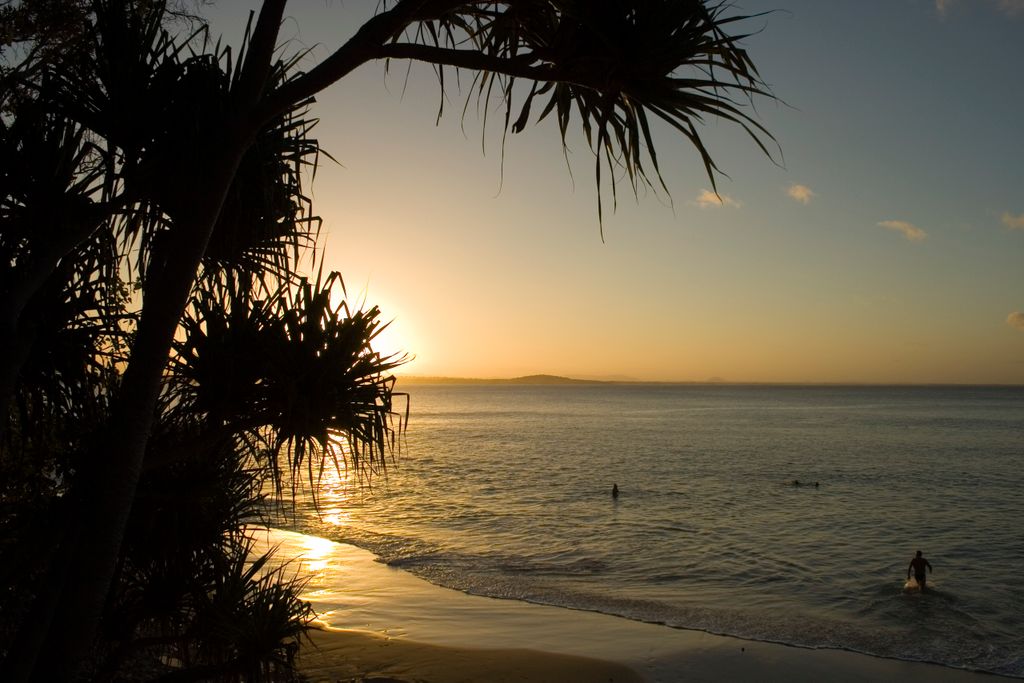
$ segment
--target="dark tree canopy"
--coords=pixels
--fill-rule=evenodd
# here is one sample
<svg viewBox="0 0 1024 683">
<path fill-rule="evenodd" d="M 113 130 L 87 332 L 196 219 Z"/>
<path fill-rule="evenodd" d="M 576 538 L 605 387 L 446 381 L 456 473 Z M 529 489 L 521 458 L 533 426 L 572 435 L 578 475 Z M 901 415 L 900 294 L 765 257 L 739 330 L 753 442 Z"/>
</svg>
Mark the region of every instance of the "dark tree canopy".
<svg viewBox="0 0 1024 683">
<path fill-rule="evenodd" d="M 320 226 L 304 189 L 320 153 L 307 111 L 315 95 L 368 61 L 421 62 L 434 66 L 442 91 L 457 70 L 473 84 L 466 104 L 500 105 L 505 133 L 522 133 L 532 121 L 554 121 L 565 145 L 570 129 L 581 130 L 593 151 L 597 186 L 665 187 L 651 124 L 658 119 L 693 145 L 713 186 L 719 171 L 700 135 L 700 124 L 711 117 L 733 122 L 767 154 L 772 138 L 747 108 L 752 97 L 771 96 L 741 44 L 744 20 L 723 3 L 694 0 L 510 0 L 502 3 L 437 0 L 384 1 L 348 41 L 306 72 L 276 50 L 286 0 L 265 0 L 238 52 L 210 41 L 204 28 L 166 0 L 27 0 L 0 3 L 0 179 L 0 507 L 0 560 L 10 587 L 0 621 L 4 680 L 71 680 L 84 671 L 113 673 L 142 648 L 173 655 L 191 669 L 180 675 L 278 680 L 292 673 L 286 654 L 310 616 L 280 574 L 261 574 L 266 558 L 250 563 L 245 523 L 258 517 L 260 487 L 290 472 L 314 481 L 319 468 L 339 462 L 380 468 L 393 451 L 403 418 L 395 408 L 393 371 L 404 359 L 374 352 L 381 311 L 349 309 L 339 274 L 302 274 L 300 258 L 316 245 Z M 267 627 L 243 633 L 214 627 L 232 620 Z M 35 558 L 28 564 L 9 561 L 15 555 Z"/>
</svg>

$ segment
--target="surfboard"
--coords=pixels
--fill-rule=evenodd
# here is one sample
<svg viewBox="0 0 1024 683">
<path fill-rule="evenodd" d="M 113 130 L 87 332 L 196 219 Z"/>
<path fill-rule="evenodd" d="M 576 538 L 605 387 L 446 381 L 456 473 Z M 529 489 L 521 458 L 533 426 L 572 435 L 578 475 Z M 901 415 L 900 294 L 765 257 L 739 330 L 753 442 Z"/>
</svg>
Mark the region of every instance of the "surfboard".
<svg viewBox="0 0 1024 683">
<path fill-rule="evenodd" d="M 903 587 L 904 592 L 912 592 L 919 591 L 920 587 L 918 583 L 914 577 L 910 577 L 912 578 L 907 579 Z"/>
</svg>

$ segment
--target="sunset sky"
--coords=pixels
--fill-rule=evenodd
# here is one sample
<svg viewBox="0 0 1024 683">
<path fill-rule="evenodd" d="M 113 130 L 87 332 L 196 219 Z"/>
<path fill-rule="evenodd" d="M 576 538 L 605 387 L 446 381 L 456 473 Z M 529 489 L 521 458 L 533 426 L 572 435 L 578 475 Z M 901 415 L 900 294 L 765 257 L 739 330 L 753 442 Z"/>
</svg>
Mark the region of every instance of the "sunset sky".
<svg viewBox="0 0 1024 683">
<path fill-rule="evenodd" d="M 816 0 L 744 0 L 740 12 L 776 11 L 745 24 L 757 33 L 743 43 L 781 103 L 759 101 L 760 120 L 780 142 L 785 159 L 776 167 L 736 126 L 709 121 L 701 132 L 727 178 L 720 179 L 721 202 L 715 199 L 696 152 L 663 125 L 654 131 L 670 199 L 650 194 L 634 201 L 626 183 L 620 187 L 618 211 L 605 214 L 603 243 L 599 232 L 592 159 L 581 136 L 570 138 L 572 175 L 566 167 L 554 122 L 547 120 L 507 139 L 502 165 L 500 115 L 494 112 L 485 138 L 475 109 L 460 121 L 465 94 L 451 87 L 444 117 L 434 126 L 440 93 L 430 68 L 415 65 L 406 85 L 404 64 L 369 64 L 320 95 L 312 113 L 321 120 L 315 136 L 340 163 L 322 162 L 313 187 L 315 210 L 325 219 L 326 267 L 342 272 L 351 297 L 379 305 L 392 322 L 381 347 L 414 353 L 407 374 L 491 377 L 546 373 L 584 377 L 703 381 L 1024 383 L 1024 0 L 879 0 L 835 2 Z M 282 33 L 289 52 L 311 47 L 310 68 L 372 15 L 377 0 L 292 0 Z M 216 31 L 238 45 L 249 3 L 232 1 L 209 10 Z"/>
</svg>

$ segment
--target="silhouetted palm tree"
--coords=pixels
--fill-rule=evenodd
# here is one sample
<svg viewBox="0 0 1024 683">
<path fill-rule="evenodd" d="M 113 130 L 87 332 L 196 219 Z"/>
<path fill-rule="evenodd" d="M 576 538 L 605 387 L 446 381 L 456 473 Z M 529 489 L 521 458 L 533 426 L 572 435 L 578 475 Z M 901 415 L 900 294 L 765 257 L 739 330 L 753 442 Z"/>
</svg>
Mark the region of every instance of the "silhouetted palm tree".
<svg viewBox="0 0 1024 683">
<path fill-rule="evenodd" d="M 33 345 L 40 340 L 39 326 L 45 316 L 41 314 L 55 294 L 67 288 L 70 278 L 77 278 L 74 288 L 106 286 L 118 289 L 116 270 L 109 261 L 94 273 L 85 273 L 74 263 L 88 253 L 96 254 L 100 243 L 93 237 L 109 220 L 109 211 L 93 198 L 100 193 L 104 174 L 99 149 L 85 138 L 87 130 L 41 102 L 20 102 L 10 123 L 0 122 L 0 166 L 4 190 L 0 203 L 0 255 L 6 267 L 0 271 L 0 416 L 6 417 L 17 377 Z"/>
<path fill-rule="evenodd" d="M 286 282 L 271 290 L 238 291 L 231 284 L 199 291 L 191 302 L 182 321 L 183 333 L 175 344 L 169 389 L 174 402 L 168 413 L 173 416 L 203 416 L 212 427 L 223 428 L 249 444 L 252 457 L 271 457 L 264 464 L 273 475 L 279 468 L 276 459 L 281 454 L 292 471 L 305 468 L 310 477 L 333 454 L 343 450 L 355 466 L 381 467 L 394 448 L 392 423 L 402 424 L 403 418 L 392 408 L 393 370 L 406 360 L 400 355 L 382 356 L 370 346 L 383 327 L 377 309 L 351 311 L 345 301 L 339 273 L 312 281 Z"/>
<path fill-rule="evenodd" d="M 750 59 L 729 30 L 741 18 L 727 14 L 725 5 L 693 0 L 513 0 L 503 3 L 444 0 L 397 0 L 387 3 L 332 55 L 306 73 L 291 78 L 273 57 L 286 0 L 266 0 L 237 68 L 228 70 L 216 54 L 185 55 L 185 47 L 158 30 L 163 15 L 151 5 L 94 0 L 91 59 L 69 80 L 67 115 L 117 150 L 113 188 L 123 194 L 122 235 L 138 235 L 144 298 L 128 361 L 110 411 L 102 456 L 90 459 L 99 469 L 81 483 L 75 497 L 83 501 L 77 523 L 90 530 L 89 548 L 75 552 L 76 571 L 55 584 L 60 608 L 49 631 L 48 658 L 35 674 L 71 677 L 91 645 L 102 614 L 147 453 L 174 336 L 208 255 L 239 254 L 235 230 L 242 223 L 221 218 L 232 204 L 232 187 L 248 195 L 247 157 L 267 129 L 277 127 L 316 93 L 373 60 L 415 60 L 435 65 L 443 87 L 449 67 L 473 71 L 476 96 L 486 104 L 495 97 L 505 105 L 504 127 L 514 133 L 524 130 L 538 99 L 543 103 L 538 119 L 553 115 L 565 140 L 570 126 L 581 126 L 595 156 L 595 175 L 599 190 L 607 177 L 614 195 L 618 175 L 624 173 L 633 189 L 662 180 L 649 117 L 665 121 L 694 145 L 714 186 L 717 169 L 696 127 L 708 116 L 736 122 L 764 151 L 771 137 L 742 107 L 747 98 L 768 94 Z M 315 407 L 297 405 L 298 413 L 284 412 L 279 434 L 294 444 L 323 443 L 321 427 L 336 428 Z M 304 325 L 315 319 L 327 334 L 321 290 L 315 287 L 295 301 L 307 322 L 282 322 L 291 342 L 304 339 Z M 226 301 L 225 316 L 257 313 L 268 300 Z M 352 433 L 358 443 L 380 443 L 379 421 L 370 430 Z M 277 226 L 272 205 L 260 211 L 271 236 Z M 215 316 L 212 302 L 199 300 L 202 315 Z M 287 231 L 275 244 L 288 244 L 297 233 Z M 69 630 L 59 627 L 73 618 L 80 626 Z M 340 427 L 361 429 L 359 421 Z M 310 362 L 301 353 L 294 363 Z"/>
</svg>

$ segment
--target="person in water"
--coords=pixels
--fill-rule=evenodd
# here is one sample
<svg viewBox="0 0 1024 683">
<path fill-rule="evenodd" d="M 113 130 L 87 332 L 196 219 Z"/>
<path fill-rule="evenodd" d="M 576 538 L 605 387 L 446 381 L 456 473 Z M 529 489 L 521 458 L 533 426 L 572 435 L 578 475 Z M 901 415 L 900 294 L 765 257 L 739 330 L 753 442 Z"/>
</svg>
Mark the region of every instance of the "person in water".
<svg viewBox="0 0 1024 683">
<path fill-rule="evenodd" d="M 613 483 L 611 494 L 613 498 L 613 499 L 617 499 L 619 496 L 619 490 L 617 484 L 618 483 Z"/>
<path fill-rule="evenodd" d="M 926 558 L 923 557 L 922 551 L 918 550 L 915 557 L 911 560 L 908 568 L 907 577 L 908 581 L 913 570 L 915 579 L 923 593 L 926 589 L 926 571 L 932 571 L 932 567 Z"/>
</svg>

